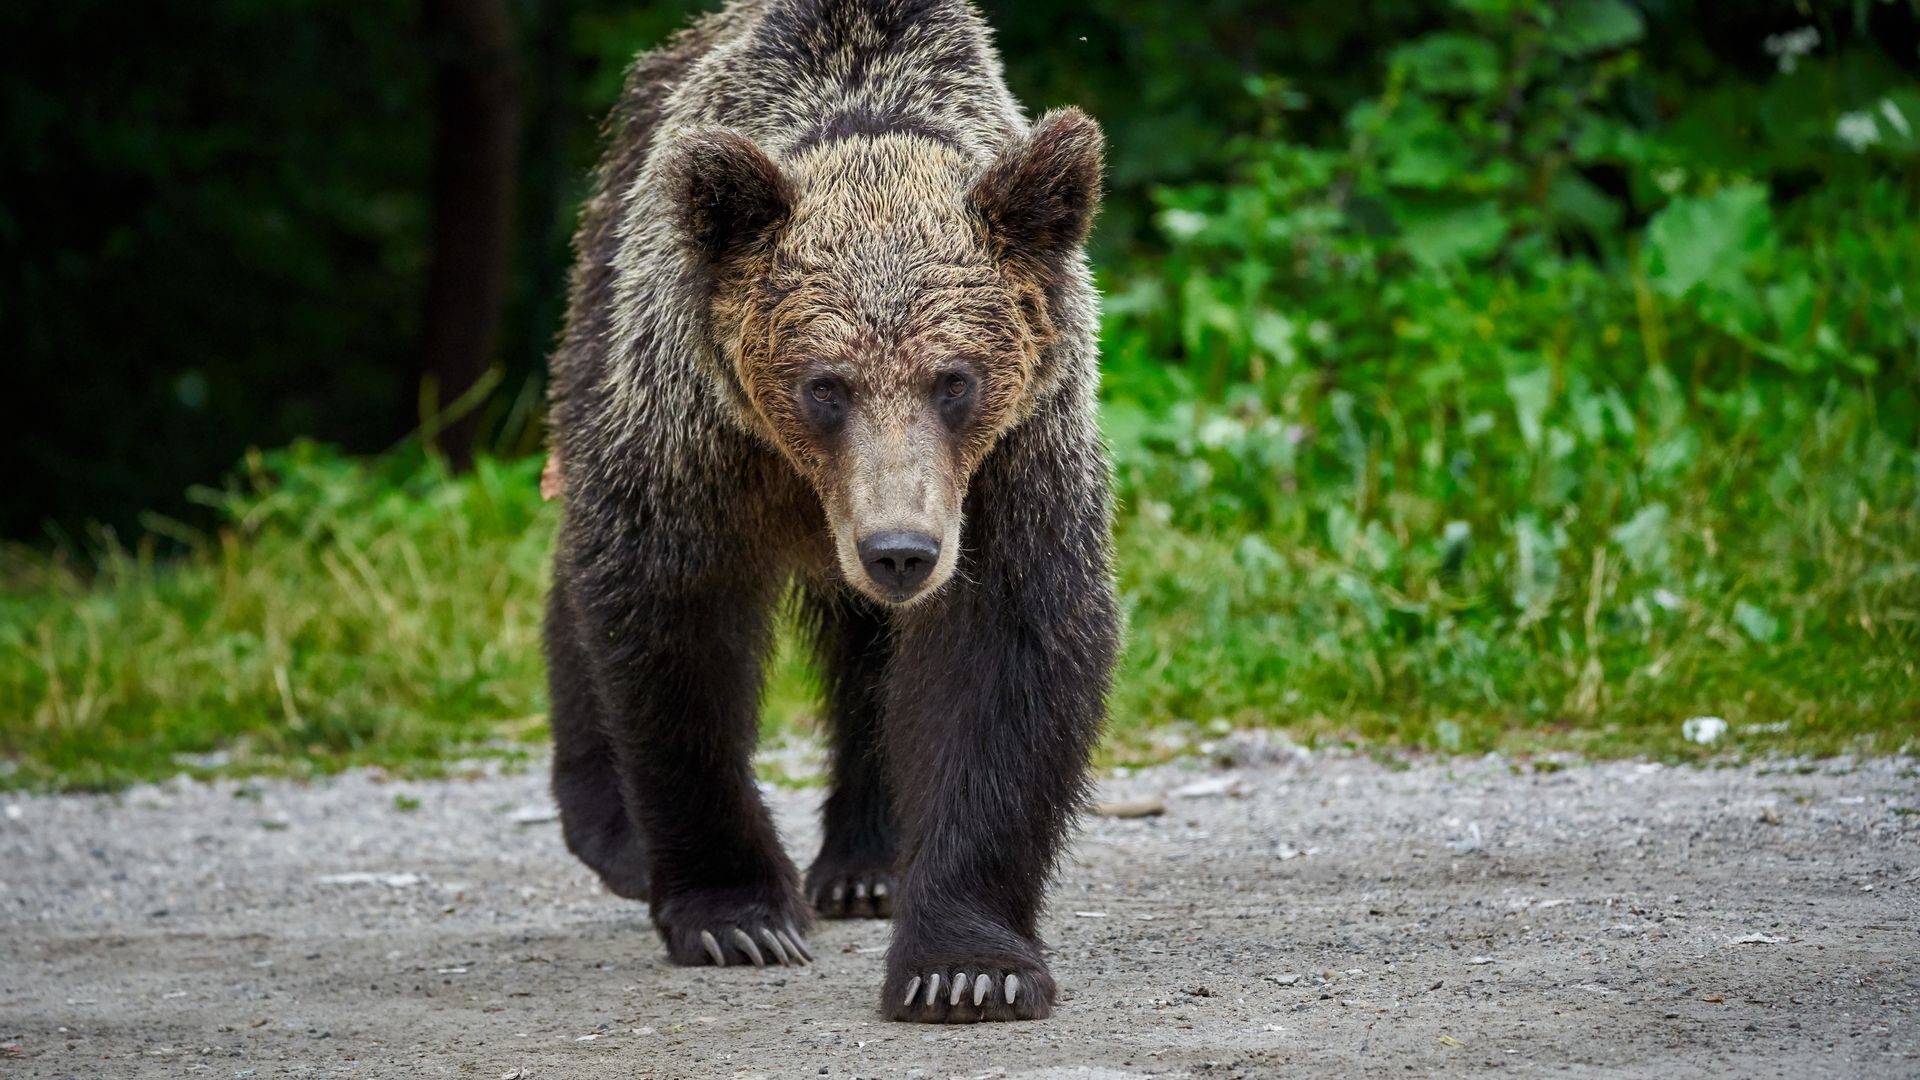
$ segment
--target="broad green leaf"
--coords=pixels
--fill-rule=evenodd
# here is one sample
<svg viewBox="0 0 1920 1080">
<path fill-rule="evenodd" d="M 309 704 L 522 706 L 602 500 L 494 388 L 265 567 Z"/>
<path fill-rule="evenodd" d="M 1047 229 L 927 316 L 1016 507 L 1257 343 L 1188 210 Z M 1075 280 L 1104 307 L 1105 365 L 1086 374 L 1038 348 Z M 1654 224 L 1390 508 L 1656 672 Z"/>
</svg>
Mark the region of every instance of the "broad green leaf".
<svg viewBox="0 0 1920 1080">
<path fill-rule="evenodd" d="M 1295 341 L 1297 328 L 1294 322 L 1282 314 L 1271 311 L 1261 311 L 1255 318 L 1251 334 L 1254 346 L 1283 367 L 1290 367 L 1299 360 L 1298 351 Z"/>
<path fill-rule="evenodd" d="M 1645 33 L 1644 19 L 1638 10 L 1623 0 L 1571 0 L 1564 9 L 1551 39 L 1554 46 L 1569 55 L 1578 56 L 1619 48 L 1641 39 Z"/>
<path fill-rule="evenodd" d="M 1813 339 L 1816 328 L 1815 320 L 1819 307 L 1817 286 L 1809 276 L 1798 274 L 1767 287 L 1763 292 L 1765 306 L 1777 334 L 1784 344 L 1801 347 Z"/>
<path fill-rule="evenodd" d="M 1453 128 L 1437 123 L 1432 129 L 1405 133 L 1386 149 L 1387 163 L 1384 175 L 1388 183 L 1400 187 L 1439 189 L 1451 186 L 1471 167 L 1471 154 L 1464 141 Z"/>
<path fill-rule="evenodd" d="M 1386 165 L 1384 173 L 1387 182 L 1395 186 L 1435 189 L 1453 186 L 1473 166 L 1473 155 L 1458 126 L 1438 103 L 1416 96 L 1401 101 L 1390 113 L 1377 109 L 1355 110 L 1356 124 L 1369 133 Z"/>
<path fill-rule="evenodd" d="M 1681 297 L 1708 281 L 1725 287 L 1742 288 L 1745 268 L 1772 246 L 1774 237 L 1772 219 L 1765 189 L 1756 185 L 1738 185 L 1709 196 L 1676 199 L 1649 222 L 1644 250 L 1647 276 L 1654 287 L 1670 297 Z"/>
<path fill-rule="evenodd" d="M 1430 34 L 1394 51 L 1392 61 L 1404 67 L 1412 84 L 1419 89 L 1438 94 L 1475 96 L 1489 94 L 1499 87 L 1502 75 L 1500 52 L 1486 39 L 1466 34 L 1441 32 Z"/>
<path fill-rule="evenodd" d="M 1641 164 L 1649 158 L 1649 141 L 1644 133 L 1621 119 L 1590 110 L 1582 110 L 1574 120 L 1575 133 L 1570 147 L 1575 160 L 1583 162 L 1605 161 Z"/>
<path fill-rule="evenodd" d="M 1784 345 L 1741 333 L 1736 337 L 1760 355 L 1789 370 L 1803 375 L 1819 370 L 1823 365 L 1821 357 L 1813 350 L 1795 345 Z"/>
<path fill-rule="evenodd" d="M 1487 201 L 1443 208 L 1403 208 L 1400 216 L 1403 230 L 1402 243 L 1409 255 L 1424 266 L 1435 268 L 1472 260 L 1492 253 L 1508 233 L 1509 223 L 1496 202 Z"/>
<path fill-rule="evenodd" d="M 1576 173 L 1563 173 L 1555 178 L 1548 193 L 1547 212 L 1557 220 L 1597 234 L 1609 233 L 1616 229 L 1622 217 L 1621 207 L 1610 197 L 1589 181 Z"/>
</svg>

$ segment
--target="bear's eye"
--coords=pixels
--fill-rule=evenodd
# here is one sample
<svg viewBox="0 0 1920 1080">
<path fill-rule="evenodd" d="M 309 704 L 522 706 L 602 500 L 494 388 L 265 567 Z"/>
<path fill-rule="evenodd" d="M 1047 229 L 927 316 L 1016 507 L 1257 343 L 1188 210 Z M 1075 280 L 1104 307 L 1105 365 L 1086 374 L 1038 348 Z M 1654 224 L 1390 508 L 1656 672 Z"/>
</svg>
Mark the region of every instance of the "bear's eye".
<svg viewBox="0 0 1920 1080">
<path fill-rule="evenodd" d="M 818 376 L 803 382 L 796 389 L 800 411 L 808 424 L 819 434 L 829 436 L 835 434 L 844 424 L 848 410 L 846 402 L 846 390 L 838 380 L 829 376 Z"/>
<path fill-rule="evenodd" d="M 957 433 L 965 427 L 973 410 L 973 379 L 962 372 L 950 372 L 936 384 L 934 407 L 949 430 Z"/>
</svg>

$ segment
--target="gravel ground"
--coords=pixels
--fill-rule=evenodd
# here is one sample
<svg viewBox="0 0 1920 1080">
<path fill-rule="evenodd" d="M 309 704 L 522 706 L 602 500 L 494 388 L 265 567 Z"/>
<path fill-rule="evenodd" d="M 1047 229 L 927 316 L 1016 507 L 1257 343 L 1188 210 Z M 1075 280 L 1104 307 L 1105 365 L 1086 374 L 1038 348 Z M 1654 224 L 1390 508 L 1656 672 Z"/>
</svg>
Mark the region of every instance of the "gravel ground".
<svg viewBox="0 0 1920 1080">
<path fill-rule="evenodd" d="M 611 897 L 562 848 L 539 771 L 432 783 L 394 782 L 367 771 L 324 782 L 172 783 L 111 797 L 0 796 L 0 1076 L 447 1077 L 1139 1077 L 1507 1073 L 1595 1076 L 1920 1076 L 1920 770 L 1912 760 L 1693 770 L 1621 762 L 1540 772 L 1495 759 L 1382 764 L 1237 737 L 1234 772 L 1192 761 L 1106 782 L 1106 798 L 1167 796 L 1162 817 L 1088 819 L 1044 923 L 1063 999 L 1052 1021 L 945 1029 L 881 1022 L 874 1007 L 888 929 L 881 923 L 828 923 L 811 938 L 822 962 L 805 970 L 672 969 L 638 907 Z M 771 792 L 792 851 L 811 854 L 818 789 Z"/>
</svg>

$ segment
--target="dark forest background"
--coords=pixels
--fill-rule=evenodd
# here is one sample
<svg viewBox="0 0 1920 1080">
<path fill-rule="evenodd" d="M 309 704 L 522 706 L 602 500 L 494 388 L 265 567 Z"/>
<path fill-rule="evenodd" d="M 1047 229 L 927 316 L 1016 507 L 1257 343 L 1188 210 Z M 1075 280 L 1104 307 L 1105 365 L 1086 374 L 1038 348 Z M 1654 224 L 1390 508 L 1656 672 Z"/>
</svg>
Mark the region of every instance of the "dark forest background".
<svg viewBox="0 0 1920 1080">
<path fill-rule="evenodd" d="M 11 402 L 4 437 L 10 469 L 0 534 L 36 542 L 94 519 L 125 528 L 146 508 L 184 514 L 187 485 L 219 477 L 246 449 L 312 436 L 359 453 L 392 447 L 480 382 L 441 441 L 457 460 L 471 441 L 505 453 L 538 446 L 542 367 L 562 314 L 572 219 L 625 63 L 704 5 L 600 0 L 200 0 L 21 0 L 0 14 L 0 314 Z M 1311 146 L 1345 143 L 1350 110 L 1377 93 L 1398 48 L 1478 15 L 1569 5 L 1419 0 L 986 1 L 1015 90 L 1034 110 L 1074 101 L 1098 115 L 1111 136 L 1113 196 L 1097 240 L 1102 268 L 1151 257 L 1165 244 L 1150 224 L 1155 186 L 1224 179 L 1250 155 L 1245 135 L 1278 134 Z M 1768 39 L 1813 25 L 1825 54 L 1851 57 L 1844 79 L 1901 86 L 1920 76 L 1913 3 L 1642 0 L 1630 4 L 1572 4 L 1574 17 L 1634 18 L 1635 70 L 1606 90 L 1608 113 L 1642 129 L 1690 116 L 1703 156 L 1731 150 L 1781 63 Z M 1617 231 L 1651 210 L 1630 169 L 1599 160 L 1579 172 L 1590 209 Z M 1835 162 L 1781 160 L 1755 155 L 1762 178 L 1787 195 L 1822 181 Z"/>
</svg>

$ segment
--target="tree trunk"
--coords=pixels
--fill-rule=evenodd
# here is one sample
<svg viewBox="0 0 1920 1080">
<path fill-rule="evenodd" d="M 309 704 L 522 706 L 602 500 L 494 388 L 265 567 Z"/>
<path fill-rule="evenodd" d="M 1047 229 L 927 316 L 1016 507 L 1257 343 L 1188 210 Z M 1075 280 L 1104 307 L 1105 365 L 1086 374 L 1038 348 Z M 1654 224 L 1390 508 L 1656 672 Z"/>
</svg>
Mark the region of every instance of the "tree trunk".
<svg viewBox="0 0 1920 1080">
<path fill-rule="evenodd" d="M 522 276 L 536 284 L 530 289 L 518 341 L 507 346 L 510 373 L 526 373 L 528 391 L 545 385 L 549 359 L 561 332 L 573 253 L 570 242 L 574 212 L 568 181 L 576 173 L 569 159 L 567 142 L 579 96 L 570 31 L 581 0 L 521 0 L 524 52 L 531 60 L 525 106 L 529 121 L 521 158 L 523 165 L 521 212 L 527 218 L 520 234 L 518 259 Z M 516 452 L 532 452 L 545 444 L 537 409 L 536 419 L 519 430 L 503 433 L 517 440 Z"/>
<path fill-rule="evenodd" d="M 430 183 L 431 245 L 419 344 L 418 386 L 405 395 L 409 412 L 423 398 L 430 415 L 414 415 L 428 444 L 437 446 L 455 468 L 465 468 L 473 457 L 479 401 L 462 402 L 457 414 L 444 413 L 476 386 L 493 365 L 506 293 L 517 181 L 521 91 L 511 18 L 506 0 L 423 0 L 424 28 L 434 67 L 435 120 Z"/>
</svg>

